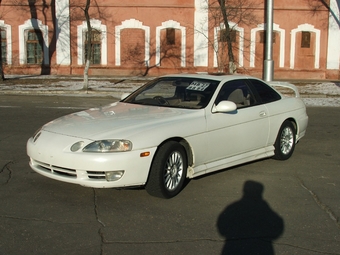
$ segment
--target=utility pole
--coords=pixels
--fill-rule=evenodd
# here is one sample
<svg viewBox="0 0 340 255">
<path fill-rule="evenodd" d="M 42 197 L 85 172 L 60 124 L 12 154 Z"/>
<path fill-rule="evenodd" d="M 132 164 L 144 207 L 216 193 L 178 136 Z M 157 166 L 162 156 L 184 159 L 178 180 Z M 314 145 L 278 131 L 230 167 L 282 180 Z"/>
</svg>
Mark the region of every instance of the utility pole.
<svg viewBox="0 0 340 255">
<path fill-rule="evenodd" d="M 266 3 L 266 38 L 265 53 L 264 68 L 263 79 L 266 81 L 272 81 L 273 79 L 273 71 L 274 67 L 273 54 L 273 1 L 275 0 L 267 0 Z"/>
</svg>

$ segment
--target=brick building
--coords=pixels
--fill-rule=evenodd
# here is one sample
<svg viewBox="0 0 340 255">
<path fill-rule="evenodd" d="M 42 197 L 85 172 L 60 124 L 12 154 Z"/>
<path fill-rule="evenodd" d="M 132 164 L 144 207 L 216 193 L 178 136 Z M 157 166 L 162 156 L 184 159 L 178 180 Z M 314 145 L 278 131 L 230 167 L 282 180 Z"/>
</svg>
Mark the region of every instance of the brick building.
<svg viewBox="0 0 340 255">
<path fill-rule="evenodd" d="M 90 75 L 134 75 L 143 74 L 156 75 L 183 72 L 212 72 L 225 71 L 229 63 L 225 40 L 226 28 L 221 18 L 216 0 L 170 0 L 166 1 L 154 0 L 123 1 L 118 0 L 99 0 L 91 4 L 90 13 L 93 32 L 91 36 L 92 51 Z M 2 0 L 0 6 L 0 19 L 2 58 L 4 65 L 5 74 L 83 74 L 88 36 L 86 22 L 83 9 L 86 0 L 38 0 L 34 1 Z M 340 25 L 339 4 L 338 0 L 327 0 L 327 7 L 318 0 L 292 0 L 274 1 L 273 47 L 274 69 L 274 78 L 340 79 Z M 263 72 L 265 36 L 265 2 L 260 0 L 232 0 L 232 7 L 240 6 L 243 8 L 228 8 L 230 34 L 233 44 L 233 52 L 238 72 L 261 77 Z"/>
</svg>

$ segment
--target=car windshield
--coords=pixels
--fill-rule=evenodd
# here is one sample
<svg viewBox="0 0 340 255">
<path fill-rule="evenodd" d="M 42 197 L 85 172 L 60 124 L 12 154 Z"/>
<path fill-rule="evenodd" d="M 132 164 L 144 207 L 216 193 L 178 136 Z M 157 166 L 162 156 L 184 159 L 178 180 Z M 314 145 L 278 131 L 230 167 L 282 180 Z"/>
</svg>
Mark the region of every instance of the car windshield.
<svg viewBox="0 0 340 255">
<path fill-rule="evenodd" d="M 163 77 L 152 81 L 143 86 L 121 102 L 137 104 L 160 106 L 193 109 L 200 109 L 206 107 L 215 91 L 218 85 L 218 81 L 197 78 L 169 77 Z"/>
</svg>

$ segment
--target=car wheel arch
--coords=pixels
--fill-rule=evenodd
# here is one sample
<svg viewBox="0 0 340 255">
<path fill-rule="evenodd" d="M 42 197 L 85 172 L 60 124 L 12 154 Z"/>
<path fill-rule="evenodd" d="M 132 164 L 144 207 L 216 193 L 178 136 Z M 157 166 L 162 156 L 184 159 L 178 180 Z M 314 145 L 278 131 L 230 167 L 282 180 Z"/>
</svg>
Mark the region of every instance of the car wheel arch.
<svg viewBox="0 0 340 255">
<path fill-rule="evenodd" d="M 286 121 L 290 121 L 294 127 L 295 129 L 295 135 L 299 134 L 298 133 L 298 126 L 296 120 L 293 118 L 287 118 L 286 120 L 281 123 L 284 123 Z"/>
<path fill-rule="evenodd" d="M 187 140 L 181 137 L 173 137 L 165 140 L 157 146 L 157 149 L 155 155 L 156 155 L 158 148 L 162 146 L 164 144 L 171 141 L 174 141 L 180 144 L 185 149 L 187 160 L 188 166 L 192 166 L 193 164 L 193 155 L 192 148 Z"/>
<path fill-rule="evenodd" d="M 152 159 L 149 171 L 147 180 L 145 184 L 145 188 L 147 192 L 151 195 L 162 198 L 170 198 L 177 195 L 183 188 L 187 183 L 186 179 L 188 178 L 187 172 L 190 167 L 188 163 L 189 161 L 188 159 L 191 152 L 189 149 L 190 147 L 186 140 L 179 138 L 175 137 L 175 138 L 168 139 L 163 142 L 158 146 Z M 162 167 L 165 163 L 168 166 L 166 168 L 162 168 Z M 184 173 L 181 175 L 178 173 L 180 172 Z M 184 166 L 181 169 L 180 165 Z M 174 169 L 176 171 L 172 173 Z M 175 173 L 177 175 L 172 175 Z M 174 168 L 171 166 L 175 166 Z"/>
<path fill-rule="evenodd" d="M 278 131 L 276 139 L 274 145 L 274 154 L 273 158 L 279 160 L 286 160 L 290 158 L 294 151 L 295 146 L 297 142 L 297 129 L 298 129 L 296 121 L 292 118 L 286 118 L 282 123 Z"/>
<path fill-rule="evenodd" d="M 157 150 L 155 152 L 152 160 L 150 166 L 149 173 L 151 169 L 151 167 L 154 161 L 158 151 L 161 146 L 169 142 L 174 141 L 178 143 L 184 148 L 186 155 L 188 167 L 189 168 L 193 167 L 194 162 L 194 158 L 192 148 L 187 140 L 181 137 L 173 137 L 165 140 L 157 146 Z M 149 176 L 148 175 L 147 182 L 149 178 Z M 189 174 L 189 171 L 188 172 Z M 188 179 L 188 176 L 187 177 Z"/>
</svg>

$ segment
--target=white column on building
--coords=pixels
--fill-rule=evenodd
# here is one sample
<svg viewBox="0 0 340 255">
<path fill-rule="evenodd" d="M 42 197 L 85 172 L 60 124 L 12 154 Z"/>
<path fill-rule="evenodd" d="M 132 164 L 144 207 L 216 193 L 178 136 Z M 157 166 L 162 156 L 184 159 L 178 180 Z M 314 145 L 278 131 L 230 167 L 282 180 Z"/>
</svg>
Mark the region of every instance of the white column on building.
<svg viewBox="0 0 340 255">
<path fill-rule="evenodd" d="M 327 64 L 327 69 L 334 70 L 339 70 L 340 66 L 340 46 L 339 48 L 340 40 L 340 2 L 337 0 L 330 0 L 330 9 L 329 20 L 328 43 Z"/>
<path fill-rule="evenodd" d="M 55 30 L 56 36 L 56 63 L 62 65 L 69 65 L 71 64 L 71 60 L 70 37 L 70 19 L 69 21 L 70 7 L 69 0 L 57 0 L 59 1 L 55 1 L 56 9 L 56 32 Z"/>
<path fill-rule="evenodd" d="M 195 0 L 195 12 L 194 17 L 195 21 L 194 28 L 195 29 L 194 36 L 194 66 L 202 66 L 207 67 L 208 65 L 208 1 L 206 0 Z"/>
</svg>

